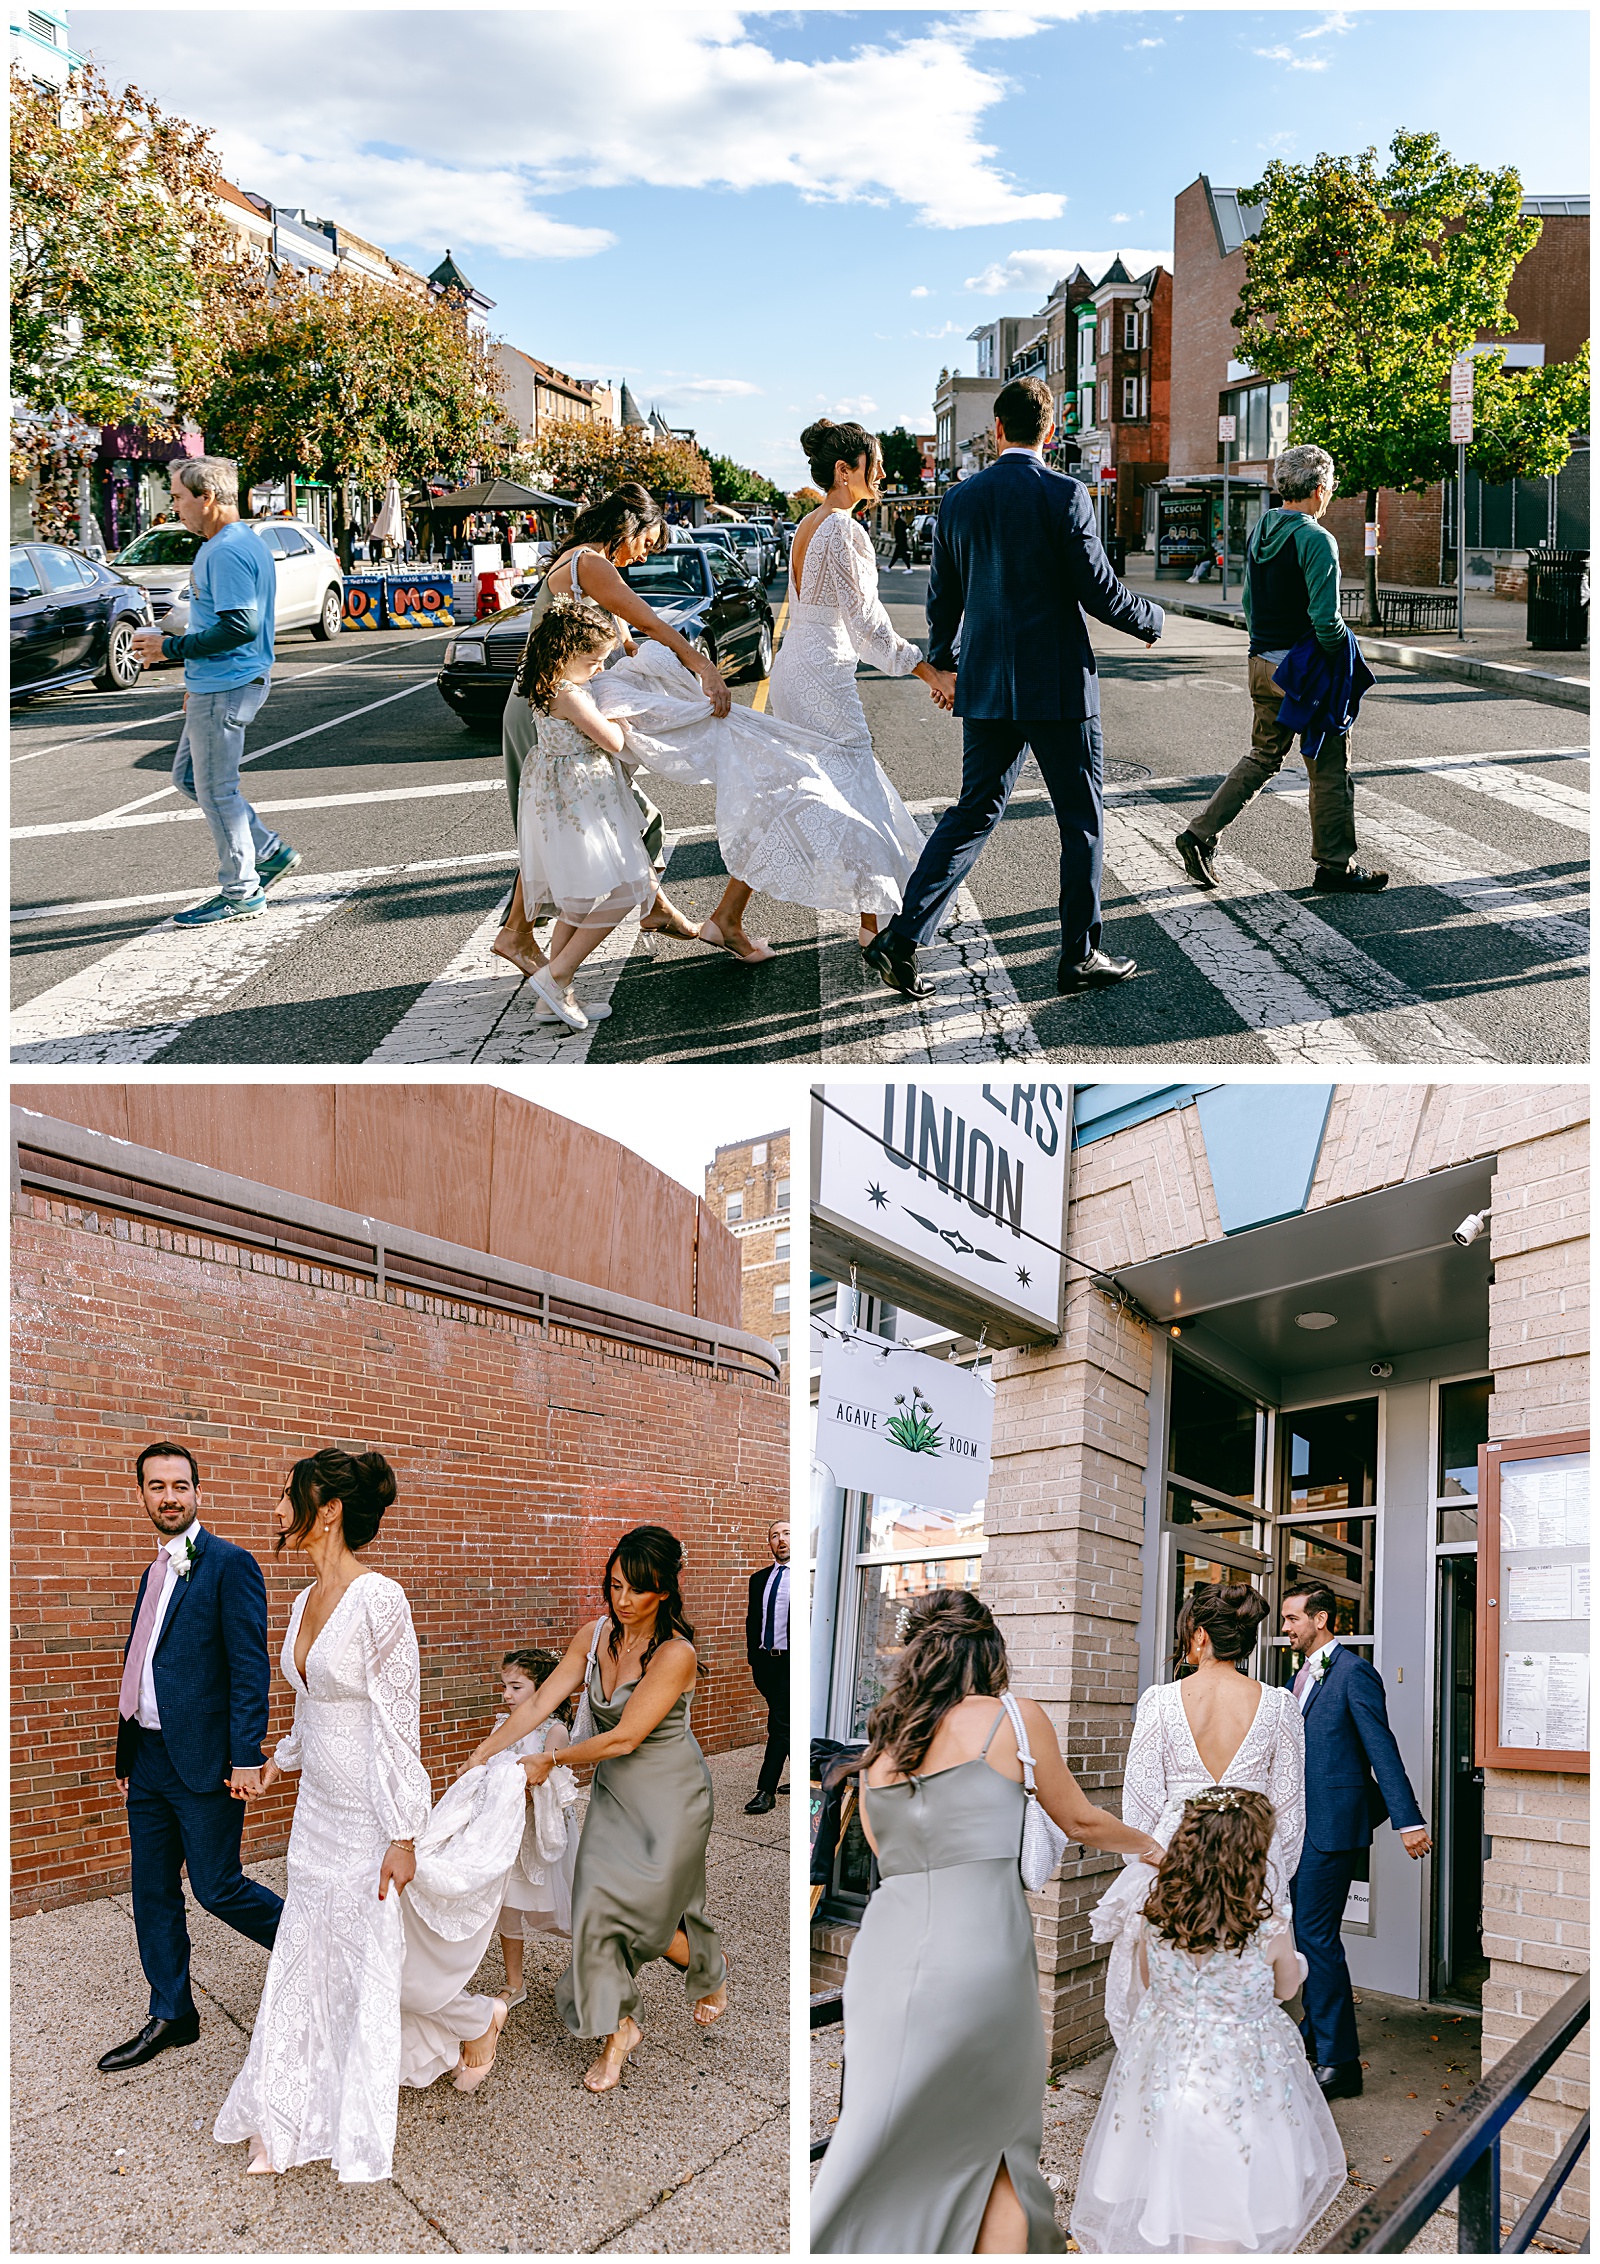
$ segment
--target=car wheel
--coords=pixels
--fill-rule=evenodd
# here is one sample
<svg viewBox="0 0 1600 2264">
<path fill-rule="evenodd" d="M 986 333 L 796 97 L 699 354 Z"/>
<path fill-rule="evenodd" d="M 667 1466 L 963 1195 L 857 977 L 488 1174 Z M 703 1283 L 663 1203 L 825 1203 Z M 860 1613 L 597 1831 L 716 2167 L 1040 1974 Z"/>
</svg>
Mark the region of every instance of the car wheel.
<svg viewBox="0 0 1600 2264">
<path fill-rule="evenodd" d="M 757 641 L 749 672 L 751 681 L 761 682 L 770 676 L 774 654 L 773 630 L 770 621 L 764 620 L 760 624 Z"/>
<path fill-rule="evenodd" d="M 131 621 L 125 619 L 112 622 L 108 635 L 106 658 L 94 681 L 100 689 L 123 691 L 130 689 L 138 682 L 141 665 L 133 649 L 135 626 Z"/>
<path fill-rule="evenodd" d="M 342 629 L 343 601 L 342 587 L 336 585 L 330 587 L 324 594 L 318 619 L 313 629 L 313 634 L 319 641 L 330 641 L 339 635 Z"/>
</svg>

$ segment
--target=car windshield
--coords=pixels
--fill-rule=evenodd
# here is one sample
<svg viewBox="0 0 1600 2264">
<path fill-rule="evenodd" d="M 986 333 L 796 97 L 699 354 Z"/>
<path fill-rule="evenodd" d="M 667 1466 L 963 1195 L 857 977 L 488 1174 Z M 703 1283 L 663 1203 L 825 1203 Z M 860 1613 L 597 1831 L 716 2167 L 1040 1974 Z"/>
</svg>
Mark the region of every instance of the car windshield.
<svg viewBox="0 0 1600 2264">
<path fill-rule="evenodd" d="M 698 599 L 705 593 L 704 568 L 697 550 L 674 548 L 654 555 L 625 569 L 625 577 L 630 586 L 644 596 L 671 599 Z"/>
<path fill-rule="evenodd" d="M 163 525 L 149 529 L 129 545 L 114 554 L 113 563 L 119 566 L 185 566 L 191 564 L 198 553 L 201 537 L 180 526 Z"/>
</svg>

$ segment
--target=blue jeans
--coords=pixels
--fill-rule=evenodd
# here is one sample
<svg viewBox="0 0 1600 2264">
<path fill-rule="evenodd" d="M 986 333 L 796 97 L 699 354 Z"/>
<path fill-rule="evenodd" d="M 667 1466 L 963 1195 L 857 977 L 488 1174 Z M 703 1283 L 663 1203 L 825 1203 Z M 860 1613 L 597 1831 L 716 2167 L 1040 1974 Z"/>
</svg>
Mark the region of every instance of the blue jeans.
<svg viewBox="0 0 1600 2264">
<path fill-rule="evenodd" d="M 246 729 L 266 701 L 270 685 L 264 678 L 215 692 L 186 692 L 184 725 L 173 764 L 172 779 L 177 791 L 200 806 L 212 833 L 219 860 L 219 891 L 224 897 L 241 902 L 258 891 L 257 866 L 282 846 L 281 837 L 263 824 L 240 790 L 239 777 Z"/>
<path fill-rule="evenodd" d="M 1053 803 L 1060 835 L 1059 902 L 1063 955 L 1078 964 L 1099 944 L 1101 932 L 1100 889 L 1102 858 L 1102 739 L 1099 718 L 1038 722 L 965 718 L 961 797 L 940 818 L 908 883 L 902 908 L 889 922 L 887 931 L 916 946 L 930 942 L 948 905 L 1003 814 L 1030 745 Z"/>
<path fill-rule="evenodd" d="M 127 1813 L 132 1862 L 132 1899 L 140 1960 L 150 1987 L 150 2017 L 173 2020 L 195 2011 L 189 1978 L 190 1946 L 180 1874 L 186 1865 L 194 1897 L 201 1906 L 270 1952 L 274 1942 L 283 1902 L 273 1891 L 244 1876 L 239 1861 L 245 1805 L 223 1789 L 196 1793 L 177 1775 L 160 1734 L 141 1730 L 131 1767 Z"/>
</svg>

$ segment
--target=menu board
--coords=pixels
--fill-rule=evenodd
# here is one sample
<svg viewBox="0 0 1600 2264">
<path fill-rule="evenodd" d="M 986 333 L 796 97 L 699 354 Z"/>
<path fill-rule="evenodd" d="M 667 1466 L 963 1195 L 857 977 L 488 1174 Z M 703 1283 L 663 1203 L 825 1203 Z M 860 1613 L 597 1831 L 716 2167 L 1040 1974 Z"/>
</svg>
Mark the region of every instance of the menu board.
<svg viewBox="0 0 1600 2264">
<path fill-rule="evenodd" d="M 1486 1446 L 1480 1455 L 1478 1761 L 1506 1767 L 1582 1771 L 1588 1769 L 1590 1612 L 1589 1515 L 1589 1439 L 1584 1432 Z"/>
</svg>

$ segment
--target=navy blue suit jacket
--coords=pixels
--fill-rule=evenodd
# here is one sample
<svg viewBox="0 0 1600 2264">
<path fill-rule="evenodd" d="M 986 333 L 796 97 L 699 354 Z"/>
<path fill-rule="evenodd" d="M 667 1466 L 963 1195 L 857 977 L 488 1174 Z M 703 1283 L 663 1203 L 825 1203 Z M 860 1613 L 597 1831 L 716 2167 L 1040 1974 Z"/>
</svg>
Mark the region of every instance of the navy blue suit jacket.
<svg viewBox="0 0 1600 2264">
<path fill-rule="evenodd" d="M 1082 483 L 1051 470 L 1029 450 L 1007 450 L 988 468 L 946 491 L 936 522 L 928 591 L 929 661 L 937 669 L 958 671 L 954 713 L 977 720 L 1079 721 L 1099 715 L 1098 673 L 1084 615 L 1147 640 L 1159 636 L 1165 619 L 1160 607 L 1126 587 L 1114 574 L 1095 529 L 1091 502 Z"/>
<path fill-rule="evenodd" d="M 1325 1678 L 1314 1685 L 1303 1710 L 1306 1747 L 1307 1845 L 1325 1853 L 1370 1846 L 1374 1825 L 1387 1818 L 1401 1831 L 1424 1823 L 1388 1720 L 1382 1680 L 1368 1660 L 1339 1643 L 1331 1652 Z"/>
<path fill-rule="evenodd" d="M 268 1615 L 264 1576 L 254 1555 L 202 1528 L 196 1536 L 195 1562 L 187 1580 L 180 1580 L 169 1600 L 154 1651 L 153 1673 L 163 1741 L 178 1775 L 193 1792 L 221 1791 L 233 1769 L 261 1766 L 269 1703 Z M 119 1721 L 116 1768 L 119 1778 L 129 1775 L 138 1726 Z M 152 1564 L 141 1579 L 123 1655 L 126 1659 Z"/>
</svg>

